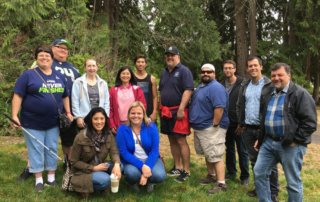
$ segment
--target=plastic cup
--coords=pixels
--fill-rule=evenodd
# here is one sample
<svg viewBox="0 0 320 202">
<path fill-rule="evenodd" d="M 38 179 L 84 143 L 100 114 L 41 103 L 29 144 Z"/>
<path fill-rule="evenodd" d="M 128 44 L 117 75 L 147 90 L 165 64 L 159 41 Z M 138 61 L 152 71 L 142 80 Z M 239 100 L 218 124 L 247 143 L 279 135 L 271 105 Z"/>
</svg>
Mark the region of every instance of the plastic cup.
<svg viewBox="0 0 320 202">
<path fill-rule="evenodd" d="M 113 193 L 117 193 L 119 189 L 119 180 L 117 178 L 111 177 L 111 192 Z"/>
</svg>

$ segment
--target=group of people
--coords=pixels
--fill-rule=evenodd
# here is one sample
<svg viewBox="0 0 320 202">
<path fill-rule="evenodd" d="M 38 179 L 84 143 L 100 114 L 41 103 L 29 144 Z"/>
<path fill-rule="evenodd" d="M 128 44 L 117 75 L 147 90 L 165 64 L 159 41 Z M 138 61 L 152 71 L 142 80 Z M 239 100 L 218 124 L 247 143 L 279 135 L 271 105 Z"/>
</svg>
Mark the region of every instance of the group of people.
<svg viewBox="0 0 320 202">
<path fill-rule="evenodd" d="M 246 70 L 251 78 L 247 80 L 235 75 L 236 65 L 234 61 L 228 60 L 223 63 L 224 80 L 219 83 L 215 77 L 215 67 L 211 64 L 205 64 L 200 68 L 201 84 L 194 90 L 193 77 L 191 71 L 180 62 L 180 54 L 177 47 L 171 46 L 165 52 L 166 67 L 161 74 L 159 86 L 159 103 L 156 78 L 146 72 L 147 58 L 143 55 L 137 55 L 134 61 L 137 72 L 133 73 L 129 66 L 124 66 L 119 70 L 115 80 L 115 86 L 109 89 L 106 81 L 97 75 L 98 67 L 96 62 L 93 58 L 86 59 L 84 68 L 86 72 L 81 78 L 76 68 L 66 61 L 71 44 L 60 38 L 53 43 L 52 49 L 41 45 L 36 51 L 36 68 L 26 71 L 18 78 L 14 91 L 14 97 L 12 103 L 12 116 L 19 124 L 18 113 L 21 106 L 20 118 L 21 125 L 57 154 L 57 146 L 60 133 L 65 160 L 70 160 L 73 174 L 71 181 L 74 190 L 80 193 L 82 197 L 89 197 L 91 192 L 104 190 L 108 193 L 110 185 L 110 177 L 112 173 L 120 179 L 122 173 L 134 191 L 140 192 L 139 185 L 146 186 L 148 193 L 154 189 L 154 184 L 163 182 L 167 176 L 176 176 L 175 181 L 182 183 L 190 177 L 190 150 L 186 137 L 190 135 L 190 126 L 194 131 L 194 145 L 197 154 L 204 155 L 208 173 L 199 183 L 203 185 L 215 183 L 214 187 L 208 190 L 209 194 L 214 194 L 220 191 L 227 191 L 226 180 L 237 176 L 235 144 L 236 144 L 241 172 L 240 179 L 242 185 L 249 186 L 249 158 L 253 169 L 256 189 L 247 193 L 250 196 L 258 196 L 260 201 L 278 201 L 277 197 L 279 190 L 277 163 L 282 164 L 288 184 L 289 201 L 302 201 L 303 194 L 300 173 L 307 144 L 311 143 L 311 134 L 315 131 L 317 118 L 314 101 L 306 90 L 291 81 L 290 68 L 286 63 L 276 63 L 271 70 L 271 80 L 261 74 L 263 68 L 261 59 L 254 56 L 248 58 Z M 57 167 L 57 159 L 24 132 L 27 144 L 29 158 L 28 165 L 17 180 L 24 180 L 34 173 L 36 178 L 35 189 L 39 191 L 43 190 L 42 170 L 48 170 L 48 175 L 46 185 L 57 186 L 54 173 Z M 168 136 L 174 164 L 173 168 L 166 173 L 159 152 L 159 132 L 156 124 L 158 108 L 160 120 L 160 132 Z M 68 131 L 59 131 L 58 122 L 59 115 L 49 91 L 51 91 L 58 103 L 60 110 L 65 112 L 72 123 Z M 112 158 L 107 167 L 105 163 L 108 155 Z M 226 150 L 226 171 L 223 159 Z M 37 73 L 44 77 L 47 84 L 43 82 Z"/>
<path fill-rule="evenodd" d="M 166 178 L 164 166 L 160 158 L 159 149 L 159 133 L 155 123 L 157 115 L 156 79 L 145 72 L 147 61 L 145 55 L 138 55 L 134 61 L 137 67 L 136 75 L 126 65 L 118 71 L 114 87 L 109 90 L 107 82 L 97 75 L 98 68 L 96 60 L 92 58 L 86 59 L 84 69 L 86 73 L 80 77 L 78 70 L 72 65 L 66 61 L 71 44 L 63 39 L 59 39 L 54 42 L 52 47 L 41 46 L 36 49 L 34 66 L 22 74 L 16 82 L 12 104 L 12 117 L 20 125 L 14 125 L 17 129 L 21 126 L 46 146 L 50 150 L 46 149 L 24 131 L 23 132 L 27 144 L 29 160 L 27 166 L 17 180 L 22 181 L 35 174 L 35 190 L 42 191 L 45 186 L 60 186 L 55 179 L 55 171 L 57 167 L 57 158 L 49 152 L 57 154 L 59 133 L 61 138 L 62 148 L 65 155 L 65 161 L 70 161 L 72 177 L 71 183 L 74 190 L 80 193 L 82 197 L 88 197 L 91 192 L 99 190 L 109 191 L 110 183 L 110 174 L 112 173 L 120 179 L 123 170 L 125 174 L 125 178 L 136 191 L 140 190 L 138 184 L 147 186 L 147 191 L 152 192 L 155 183 L 160 183 Z M 72 123 L 69 129 L 60 131 L 58 122 L 59 112 L 57 108 L 66 114 Z M 48 172 L 47 180 L 44 184 L 42 176 L 44 169 Z M 112 161 L 105 165 L 108 154 Z M 20 120 L 17 116 L 21 107 Z M 137 137 L 142 143 L 138 144 Z M 120 128 L 126 124 L 126 128 Z"/>
</svg>

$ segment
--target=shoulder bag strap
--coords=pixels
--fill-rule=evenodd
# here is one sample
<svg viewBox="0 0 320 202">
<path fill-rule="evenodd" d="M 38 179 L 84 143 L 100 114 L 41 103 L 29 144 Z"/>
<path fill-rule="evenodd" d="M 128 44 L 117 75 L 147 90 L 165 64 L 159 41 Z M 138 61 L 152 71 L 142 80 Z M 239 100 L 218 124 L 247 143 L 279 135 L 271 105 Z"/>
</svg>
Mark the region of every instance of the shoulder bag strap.
<svg viewBox="0 0 320 202">
<path fill-rule="evenodd" d="M 135 132 L 133 132 L 135 135 L 137 139 L 139 144 L 145 151 L 150 152 L 150 151 L 145 149 L 142 145 L 140 140 Z"/>
<path fill-rule="evenodd" d="M 49 91 L 55 103 L 59 114 L 61 114 L 61 112 L 58 105 L 56 100 L 54 96 L 51 91 L 50 87 L 48 86 L 46 82 L 43 78 L 38 72 L 35 68 L 34 70 L 38 75 L 44 83 Z"/>
</svg>

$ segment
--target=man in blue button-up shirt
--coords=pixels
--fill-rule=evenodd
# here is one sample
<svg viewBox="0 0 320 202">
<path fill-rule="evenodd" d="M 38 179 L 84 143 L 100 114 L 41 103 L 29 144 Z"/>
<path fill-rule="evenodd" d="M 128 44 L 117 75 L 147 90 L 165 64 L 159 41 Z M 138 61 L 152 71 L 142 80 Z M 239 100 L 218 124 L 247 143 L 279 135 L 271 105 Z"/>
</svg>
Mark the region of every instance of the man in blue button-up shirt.
<svg viewBox="0 0 320 202">
<path fill-rule="evenodd" d="M 255 56 L 248 57 L 246 71 L 250 74 L 251 78 L 240 85 L 242 85 L 239 91 L 239 95 L 237 105 L 237 116 L 239 120 L 239 125 L 236 131 L 238 134 L 243 132 L 243 135 L 251 164 L 253 169 L 257 160 L 258 152 L 254 148 L 255 143 L 258 138 L 260 125 L 259 110 L 260 112 L 260 102 L 263 101 L 265 96 L 267 92 L 270 92 L 270 89 L 273 88 L 270 79 L 264 76 L 263 76 L 261 72 L 263 68 L 261 59 Z M 272 199 L 274 201 L 278 201 L 277 197 L 279 192 L 278 171 L 276 165 L 271 172 L 270 180 L 270 184 Z M 253 197 L 257 195 L 255 190 L 249 192 L 246 194 Z"/>
</svg>

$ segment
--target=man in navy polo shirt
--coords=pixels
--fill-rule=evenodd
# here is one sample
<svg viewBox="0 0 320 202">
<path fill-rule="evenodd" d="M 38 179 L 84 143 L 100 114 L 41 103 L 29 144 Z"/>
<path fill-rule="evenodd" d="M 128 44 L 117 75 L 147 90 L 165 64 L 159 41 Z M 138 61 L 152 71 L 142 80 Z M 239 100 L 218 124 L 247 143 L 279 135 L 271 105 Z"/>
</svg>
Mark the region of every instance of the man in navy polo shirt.
<svg viewBox="0 0 320 202">
<path fill-rule="evenodd" d="M 190 131 L 183 134 L 178 132 L 174 132 L 175 125 L 177 120 L 180 120 L 188 122 L 187 114 L 188 114 L 187 106 L 193 90 L 194 89 L 193 78 L 191 71 L 180 63 L 180 57 L 178 47 L 171 46 L 165 51 L 167 66 L 162 72 L 159 85 L 160 97 L 160 107 L 161 111 L 160 115 L 161 125 L 161 133 L 168 135 L 172 155 L 174 159 L 175 166 L 166 174 L 170 176 L 178 176 L 174 181 L 181 182 L 186 180 L 190 175 L 189 165 L 190 161 L 190 149 L 186 139 L 186 136 L 190 135 Z M 169 116 L 164 117 L 164 113 L 165 111 L 169 112 Z M 183 164 L 183 170 L 181 164 L 181 157 Z"/>
<path fill-rule="evenodd" d="M 57 39 L 53 44 L 52 49 L 54 56 L 53 62 L 51 67 L 52 69 L 60 72 L 65 77 L 68 88 L 70 92 L 69 100 L 70 105 L 70 109 L 72 109 L 71 105 L 72 85 L 75 79 L 79 78 L 79 71 L 70 63 L 66 61 L 68 54 L 69 49 L 71 48 L 71 44 L 67 41 L 63 39 Z M 77 130 L 76 121 L 73 121 L 71 125 L 69 130 L 65 131 L 60 131 L 60 135 L 63 153 L 68 155 L 69 159 L 71 156 L 71 147 L 73 144 L 74 139 L 77 134 Z M 29 161 L 28 165 L 17 179 L 17 181 L 22 181 L 26 179 L 33 174 L 29 172 Z M 32 66 L 36 66 L 35 62 Z M 66 113 L 71 113 L 70 111 Z"/>
<path fill-rule="evenodd" d="M 226 90 L 220 83 L 215 80 L 215 67 L 211 64 L 204 64 L 201 68 L 201 78 L 202 84 L 199 85 L 192 96 L 189 115 L 189 119 L 191 126 L 194 130 L 194 144 L 197 155 L 205 155 L 205 159 L 208 173 L 206 178 L 199 181 L 200 184 L 207 185 L 213 182 L 218 182 L 213 188 L 208 190 L 209 194 L 214 194 L 220 191 L 227 191 L 227 187 L 225 181 L 225 166 L 223 160 L 223 156 L 225 152 L 225 147 L 224 145 L 227 131 L 229 124 L 228 114 L 229 98 L 228 92 Z"/>
</svg>

